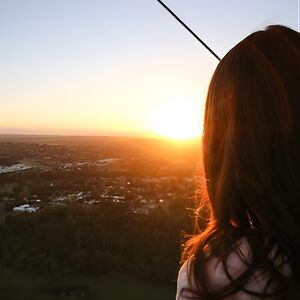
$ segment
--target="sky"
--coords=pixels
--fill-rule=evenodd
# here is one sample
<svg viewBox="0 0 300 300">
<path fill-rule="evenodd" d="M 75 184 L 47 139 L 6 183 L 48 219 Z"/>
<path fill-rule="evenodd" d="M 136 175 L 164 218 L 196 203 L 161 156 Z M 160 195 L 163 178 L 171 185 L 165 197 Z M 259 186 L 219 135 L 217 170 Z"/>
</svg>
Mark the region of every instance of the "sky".
<svg viewBox="0 0 300 300">
<path fill-rule="evenodd" d="M 127 135 L 150 136 L 153 132 L 155 117 L 164 111 L 166 123 L 176 110 L 175 105 L 192 107 L 202 124 L 204 103 L 209 81 L 218 62 L 206 49 L 154 0 L 0 0 L 0 133 L 5 134 L 109 135 Z M 299 0 L 165 0 L 166 4 L 200 36 L 221 58 L 237 43 L 249 34 L 270 24 L 282 24 L 299 31 Z M 176 123 L 187 123 L 190 116 L 185 116 Z"/>
</svg>

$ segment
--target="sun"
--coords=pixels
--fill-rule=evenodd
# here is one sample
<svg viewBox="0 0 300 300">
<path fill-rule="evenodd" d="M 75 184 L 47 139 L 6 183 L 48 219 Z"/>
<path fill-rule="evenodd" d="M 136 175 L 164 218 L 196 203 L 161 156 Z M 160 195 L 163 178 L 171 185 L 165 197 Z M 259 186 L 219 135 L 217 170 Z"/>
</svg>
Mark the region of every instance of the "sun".
<svg viewBox="0 0 300 300">
<path fill-rule="evenodd" d="M 154 112 L 151 127 L 154 132 L 159 135 L 165 137 L 177 140 L 185 140 L 195 138 L 200 136 L 202 127 L 200 108 L 194 103 L 181 100 L 171 101 L 165 102 L 159 105 Z"/>
</svg>

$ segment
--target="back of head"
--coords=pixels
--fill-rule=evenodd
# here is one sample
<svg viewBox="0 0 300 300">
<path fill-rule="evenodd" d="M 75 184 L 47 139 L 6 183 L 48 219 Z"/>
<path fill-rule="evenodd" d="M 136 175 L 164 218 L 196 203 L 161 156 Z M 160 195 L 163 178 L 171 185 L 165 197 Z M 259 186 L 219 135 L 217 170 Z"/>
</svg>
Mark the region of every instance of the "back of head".
<svg viewBox="0 0 300 300">
<path fill-rule="evenodd" d="M 222 59 L 215 72 L 210 85 L 206 105 L 203 141 L 204 164 L 208 185 L 208 190 L 210 201 L 216 221 L 225 226 L 233 222 L 239 226 L 250 226 L 254 222 L 260 223 L 260 226 L 271 226 L 283 231 L 287 231 L 289 226 L 285 222 L 293 222 L 299 226 L 299 202 L 300 146 L 300 34 L 288 28 L 279 26 L 269 26 L 266 31 L 259 31 L 252 34 L 239 43 Z M 286 233 L 289 237 L 293 231 Z M 295 239 L 295 235 L 290 238 Z"/>
<path fill-rule="evenodd" d="M 278 25 L 272 25 L 263 30 L 252 33 L 230 50 L 218 65 L 210 83 L 206 102 L 203 138 L 203 161 L 207 185 L 208 203 L 211 210 L 211 228 L 207 229 L 192 249 L 190 254 L 195 256 L 197 263 L 197 255 L 209 244 L 212 253 L 219 255 L 221 260 L 225 261 L 232 241 L 246 235 L 252 251 L 252 267 L 263 266 L 270 272 L 280 289 L 286 289 L 292 280 L 298 281 L 300 277 L 299 257 L 300 249 L 300 82 L 300 34 L 292 29 Z M 289 281 L 273 268 L 268 256 L 276 243 L 278 256 L 287 257 L 292 270 L 292 277 Z M 201 277 L 200 271 L 195 270 L 194 276 Z M 199 277 L 203 290 L 204 280 Z"/>
</svg>

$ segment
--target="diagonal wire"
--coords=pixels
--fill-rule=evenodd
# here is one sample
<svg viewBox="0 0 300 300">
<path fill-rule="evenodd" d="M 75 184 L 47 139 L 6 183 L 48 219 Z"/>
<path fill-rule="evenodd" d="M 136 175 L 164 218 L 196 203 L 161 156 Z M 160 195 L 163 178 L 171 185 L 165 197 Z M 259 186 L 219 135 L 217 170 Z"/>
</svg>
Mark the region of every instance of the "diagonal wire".
<svg viewBox="0 0 300 300">
<path fill-rule="evenodd" d="M 164 4 L 161 0 L 157 0 L 172 16 L 188 30 L 203 46 L 208 50 L 220 61 L 220 57 L 202 40 L 199 36 L 186 25 L 175 13 Z"/>
</svg>

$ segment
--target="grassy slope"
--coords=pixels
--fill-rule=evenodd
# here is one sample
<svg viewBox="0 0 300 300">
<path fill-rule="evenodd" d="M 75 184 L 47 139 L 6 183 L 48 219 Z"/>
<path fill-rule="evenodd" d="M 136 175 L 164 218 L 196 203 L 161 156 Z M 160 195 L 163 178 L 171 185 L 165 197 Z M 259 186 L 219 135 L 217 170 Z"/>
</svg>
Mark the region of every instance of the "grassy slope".
<svg viewBox="0 0 300 300">
<path fill-rule="evenodd" d="M 170 300 L 175 299 L 175 282 L 165 285 L 150 283 L 137 279 L 131 279 L 123 275 L 110 275 L 97 278 L 72 277 L 62 281 L 53 281 L 48 279 L 25 274 L 16 273 L 9 270 L 1 270 L 0 285 L 0 298 L 7 300 L 57 300 L 64 299 L 73 300 L 77 299 L 102 300 L 159 300 Z M 87 291 L 86 296 L 81 297 L 72 295 L 64 296 L 64 291 L 69 288 L 73 289 L 77 287 Z M 62 292 L 57 292 L 60 288 Z"/>
</svg>

